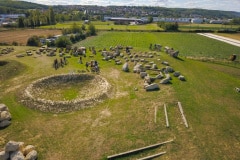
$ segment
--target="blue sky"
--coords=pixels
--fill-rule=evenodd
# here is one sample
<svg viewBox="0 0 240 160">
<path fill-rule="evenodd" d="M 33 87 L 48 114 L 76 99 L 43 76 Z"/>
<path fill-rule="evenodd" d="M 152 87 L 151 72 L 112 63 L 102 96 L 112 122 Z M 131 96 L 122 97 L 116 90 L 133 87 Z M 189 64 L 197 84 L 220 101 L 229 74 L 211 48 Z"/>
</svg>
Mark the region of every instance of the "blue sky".
<svg viewBox="0 0 240 160">
<path fill-rule="evenodd" d="M 23 0 L 25 1 L 42 4 L 51 5 L 92 5 L 107 6 L 111 5 L 132 6 L 157 6 L 171 8 L 198 8 L 215 10 L 234 11 L 240 12 L 240 0 Z"/>
</svg>

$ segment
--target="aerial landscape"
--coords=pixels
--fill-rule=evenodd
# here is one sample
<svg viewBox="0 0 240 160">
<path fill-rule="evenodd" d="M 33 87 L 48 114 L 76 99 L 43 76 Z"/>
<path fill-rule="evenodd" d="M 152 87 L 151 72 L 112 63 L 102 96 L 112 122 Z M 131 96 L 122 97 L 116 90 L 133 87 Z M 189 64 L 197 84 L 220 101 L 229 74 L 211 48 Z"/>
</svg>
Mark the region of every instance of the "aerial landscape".
<svg viewBox="0 0 240 160">
<path fill-rule="evenodd" d="M 221 0 L 192 1 L 188 0 L 160 0 L 140 1 L 111 0 L 107 1 L 55 0 L 0 0 L 0 160 L 98 160 L 111 159 L 128 160 L 143 159 L 176 160 L 238 160 L 240 156 L 240 10 L 238 0 L 229 1 Z"/>
</svg>

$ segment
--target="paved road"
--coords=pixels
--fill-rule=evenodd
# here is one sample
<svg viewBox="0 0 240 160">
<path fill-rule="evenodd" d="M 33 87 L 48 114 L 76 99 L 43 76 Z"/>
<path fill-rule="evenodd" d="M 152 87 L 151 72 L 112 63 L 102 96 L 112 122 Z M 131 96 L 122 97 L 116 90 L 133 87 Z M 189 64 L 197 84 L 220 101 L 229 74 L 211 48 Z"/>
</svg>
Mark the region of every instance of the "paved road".
<svg viewBox="0 0 240 160">
<path fill-rule="evenodd" d="M 233 39 L 224 37 L 222 36 L 215 35 L 210 33 L 197 33 L 200 35 L 215 39 L 221 41 L 226 42 L 226 43 L 240 47 L 240 41 L 238 40 Z"/>
</svg>

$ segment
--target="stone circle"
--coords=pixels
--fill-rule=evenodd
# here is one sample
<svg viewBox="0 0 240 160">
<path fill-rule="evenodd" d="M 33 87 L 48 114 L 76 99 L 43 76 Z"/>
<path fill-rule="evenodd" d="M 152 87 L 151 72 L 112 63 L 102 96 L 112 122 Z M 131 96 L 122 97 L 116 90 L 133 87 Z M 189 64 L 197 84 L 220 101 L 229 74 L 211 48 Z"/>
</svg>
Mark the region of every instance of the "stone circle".
<svg viewBox="0 0 240 160">
<path fill-rule="evenodd" d="M 30 108 L 36 109 L 44 112 L 48 112 L 57 113 L 74 111 L 79 110 L 85 108 L 91 107 L 109 97 L 111 89 L 111 85 L 107 81 L 106 79 L 99 75 L 91 74 L 67 74 L 63 75 L 56 75 L 42 78 L 32 83 L 25 89 L 21 95 L 21 102 L 25 105 Z M 66 94 L 71 97 L 66 97 Z"/>
</svg>

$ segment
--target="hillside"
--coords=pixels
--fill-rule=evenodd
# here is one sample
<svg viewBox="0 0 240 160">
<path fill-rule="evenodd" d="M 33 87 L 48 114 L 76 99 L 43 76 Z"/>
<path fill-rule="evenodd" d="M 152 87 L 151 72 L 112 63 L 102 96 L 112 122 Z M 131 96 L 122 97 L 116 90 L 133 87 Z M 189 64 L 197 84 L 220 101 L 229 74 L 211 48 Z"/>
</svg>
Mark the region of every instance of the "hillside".
<svg viewBox="0 0 240 160">
<path fill-rule="evenodd" d="M 128 16 L 129 17 L 134 16 L 139 17 L 143 17 L 147 15 L 148 15 L 156 17 L 162 16 L 160 17 L 173 17 L 177 18 L 196 17 L 213 18 L 228 19 L 240 17 L 240 12 L 228 11 L 212 10 L 193 8 L 194 9 L 176 8 L 155 7 L 139 6 L 107 6 L 87 5 L 55 5 L 57 6 L 53 6 L 55 12 L 58 13 L 66 12 L 75 10 L 84 12 L 86 9 L 90 15 L 111 16 L 124 17 Z M 0 14 L 13 13 L 26 13 L 25 9 L 48 9 L 49 6 L 45 5 L 27 2 L 23 1 L 5 0 L 1 0 L 0 3 Z"/>
<path fill-rule="evenodd" d="M 49 6 L 34 3 L 22 1 L 8 0 L 1 0 L 0 3 L 0 14 L 18 13 L 25 13 L 25 9 L 47 9 L 48 7 Z"/>
</svg>

